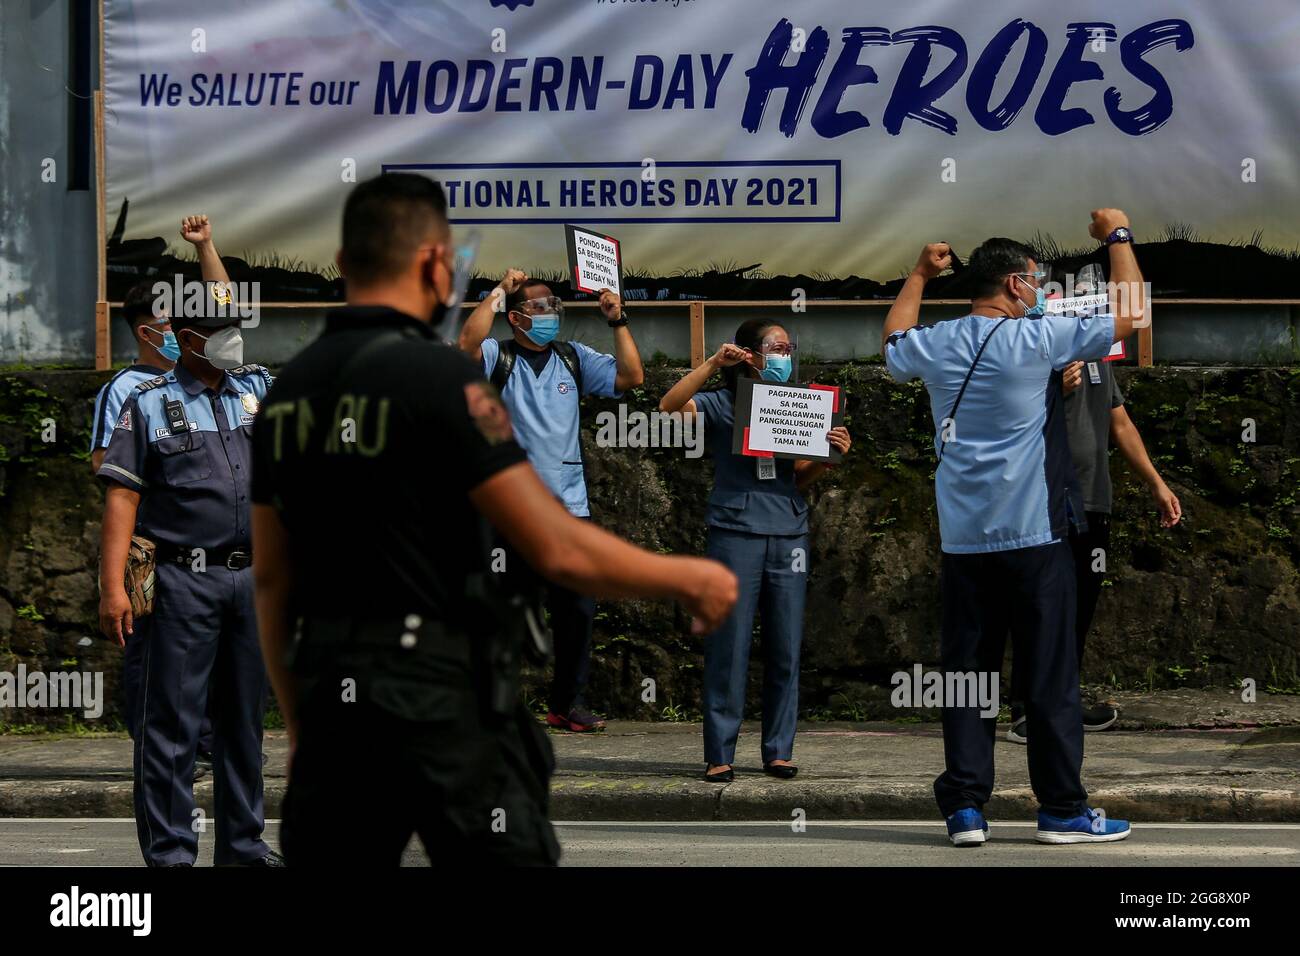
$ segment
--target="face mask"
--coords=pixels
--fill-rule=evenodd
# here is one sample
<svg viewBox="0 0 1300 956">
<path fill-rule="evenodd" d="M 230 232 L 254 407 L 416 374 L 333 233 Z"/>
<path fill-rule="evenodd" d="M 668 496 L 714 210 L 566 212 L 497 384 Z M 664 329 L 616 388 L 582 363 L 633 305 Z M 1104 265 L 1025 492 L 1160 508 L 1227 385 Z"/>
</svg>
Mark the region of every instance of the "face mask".
<svg viewBox="0 0 1300 956">
<path fill-rule="evenodd" d="M 560 319 L 558 315 L 552 313 L 531 316 L 532 324 L 530 329 L 523 332 L 531 341 L 540 346 L 546 346 L 555 339 L 560 327 Z"/>
<path fill-rule="evenodd" d="M 766 354 L 765 359 L 765 366 L 760 371 L 760 377 L 765 380 L 779 382 L 788 382 L 792 373 L 792 356 L 775 354 Z"/>
<path fill-rule="evenodd" d="M 1045 311 L 1046 294 L 1044 289 L 1040 288 L 1035 288 L 1036 300 L 1034 305 L 1026 308 L 1025 317 L 1038 317 L 1043 315 Z M 1015 277 L 1024 284 L 1029 285 L 1020 276 Z"/>
<path fill-rule="evenodd" d="M 237 326 L 231 326 L 215 333 L 209 337 L 194 333 L 205 340 L 206 344 L 202 357 L 216 368 L 227 370 L 237 368 L 243 364 L 243 342 L 241 332 Z"/>
<path fill-rule="evenodd" d="M 158 332 L 164 337 L 161 345 L 154 346 L 161 356 L 169 361 L 174 363 L 179 360 L 181 353 L 177 338 L 174 332 L 170 331 L 163 331 L 155 329 L 150 329 L 147 331 Z"/>
</svg>

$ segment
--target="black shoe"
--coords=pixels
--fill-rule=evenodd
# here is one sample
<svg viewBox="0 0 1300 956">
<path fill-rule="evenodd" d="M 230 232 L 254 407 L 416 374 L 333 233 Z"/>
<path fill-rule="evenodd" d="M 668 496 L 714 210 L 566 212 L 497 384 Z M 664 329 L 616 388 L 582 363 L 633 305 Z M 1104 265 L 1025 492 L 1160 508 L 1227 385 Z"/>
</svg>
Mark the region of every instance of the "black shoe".
<svg viewBox="0 0 1300 956">
<path fill-rule="evenodd" d="M 282 856 L 273 850 L 269 850 L 266 855 L 258 859 L 245 863 L 232 865 L 242 867 L 286 867 L 287 864 Z"/>
<path fill-rule="evenodd" d="M 734 779 L 734 768 L 728 768 L 727 770 L 711 773 L 706 769 L 704 776 L 705 782 L 718 783 L 731 783 Z"/>
<path fill-rule="evenodd" d="M 798 771 L 797 766 L 777 764 L 764 764 L 764 773 L 780 779 L 793 779 L 796 775 Z"/>
<path fill-rule="evenodd" d="M 1011 742 L 1023 745 L 1027 744 L 1027 718 L 1022 717 L 1013 722 L 1007 733 L 1007 739 Z"/>
<path fill-rule="evenodd" d="M 1118 710 L 1113 706 L 1104 704 L 1083 708 L 1083 724 L 1085 732 L 1097 732 L 1107 730 L 1117 722 L 1119 714 Z"/>
</svg>

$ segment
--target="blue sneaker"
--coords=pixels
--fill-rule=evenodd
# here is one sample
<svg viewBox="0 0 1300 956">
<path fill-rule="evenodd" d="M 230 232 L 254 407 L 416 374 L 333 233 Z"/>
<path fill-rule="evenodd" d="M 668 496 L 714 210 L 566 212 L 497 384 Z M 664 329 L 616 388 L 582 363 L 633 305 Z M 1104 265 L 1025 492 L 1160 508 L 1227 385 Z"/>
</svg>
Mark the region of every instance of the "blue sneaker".
<svg viewBox="0 0 1300 956">
<path fill-rule="evenodd" d="M 950 840 L 954 846 L 975 846 L 985 843 L 988 837 L 988 825 L 980 811 L 973 808 L 964 808 L 947 817 L 947 830 Z"/>
<path fill-rule="evenodd" d="M 1071 818 L 1058 818 L 1039 811 L 1038 816 L 1037 842 L 1047 844 L 1064 844 L 1113 842 L 1126 839 L 1131 831 L 1128 821 L 1107 818 L 1102 811 L 1086 808 L 1084 814 Z"/>
</svg>

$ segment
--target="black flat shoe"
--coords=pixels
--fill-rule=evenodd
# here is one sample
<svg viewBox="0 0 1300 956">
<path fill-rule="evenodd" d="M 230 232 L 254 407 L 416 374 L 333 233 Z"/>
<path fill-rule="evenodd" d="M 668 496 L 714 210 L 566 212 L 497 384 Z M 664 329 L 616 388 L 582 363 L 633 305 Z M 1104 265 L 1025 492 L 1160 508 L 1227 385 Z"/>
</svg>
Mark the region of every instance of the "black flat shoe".
<svg viewBox="0 0 1300 956">
<path fill-rule="evenodd" d="M 734 768 L 730 768 L 726 770 L 710 773 L 706 770 L 703 778 L 706 782 L 721 783 L 729 783 L 734 781 Z"/>
<path fill-rule="evenodd" d="M 798 771 L 797 766 L 772 764 L 766 764 L 764 767 L 764 772 L 779 779 L 789 780 L 794 778 Z"/>
</svg>

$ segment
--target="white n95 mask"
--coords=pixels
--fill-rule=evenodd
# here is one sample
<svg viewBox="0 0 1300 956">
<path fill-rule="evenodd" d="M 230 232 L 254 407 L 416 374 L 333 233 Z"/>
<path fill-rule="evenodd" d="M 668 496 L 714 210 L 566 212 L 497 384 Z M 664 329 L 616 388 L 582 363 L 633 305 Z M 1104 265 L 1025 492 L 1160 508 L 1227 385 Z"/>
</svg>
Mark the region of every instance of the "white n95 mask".
<svg viewBox="0 0 1300 956">
<path fill-rule="evenodd" d="M 194 333 L 206 341 L 202 357 L 216 368 L 226 370 L 237 368 L 243 364 L 243 341 L 239 326 L 230 326 L 206 337 L 195 331 Z"/>
</svg>

